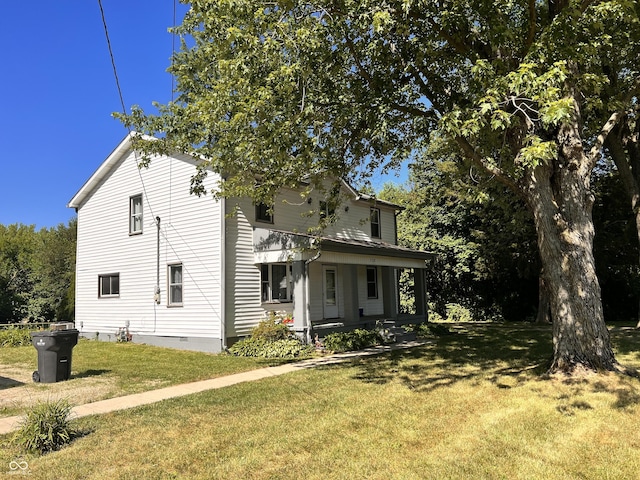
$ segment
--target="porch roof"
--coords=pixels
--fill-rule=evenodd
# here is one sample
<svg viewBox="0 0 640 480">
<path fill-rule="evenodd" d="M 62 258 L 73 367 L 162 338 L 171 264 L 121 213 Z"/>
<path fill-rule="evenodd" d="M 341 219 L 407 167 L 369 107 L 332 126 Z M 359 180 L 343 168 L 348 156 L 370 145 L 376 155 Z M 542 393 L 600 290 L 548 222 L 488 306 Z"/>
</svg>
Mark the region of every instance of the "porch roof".
<svg viewBox="0 0 640 480">
<path fill-rule="evenodd" d="M 315 236 L 307 234 L 289 232 L 277 230 L 255 228 L 254 233 L 254 254 L 256 263 L 272 263 L 295 260 L 306 260 L 320 254 L 325 259 L 345 263 L 391 265 L 401 267 L 414 267 L 421 265 L 435 257 L 434 253 L 412 249 L 380 241 Z"/>
</svg>

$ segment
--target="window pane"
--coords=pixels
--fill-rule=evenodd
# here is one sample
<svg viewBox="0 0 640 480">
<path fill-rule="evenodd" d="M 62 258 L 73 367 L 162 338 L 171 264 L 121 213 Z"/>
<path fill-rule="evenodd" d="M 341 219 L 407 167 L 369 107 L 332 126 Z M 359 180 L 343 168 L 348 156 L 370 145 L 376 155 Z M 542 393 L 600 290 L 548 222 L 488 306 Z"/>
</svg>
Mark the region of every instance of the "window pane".
<svg viewBox="0 0 640 480">
<path fill-rule="evenodd" d="M 182 303 L 182 286 L 177 285 L 171 287 L 171 303 L 173 304 Z"/>
<path fill-rule="evenodd" d="M 288 300 L 287 289 L 286 265 L 272 265 L 272 294 L 274 300 Z"/>
<path fill-rule="evenodd" d="M 379 209 L 372 208 L 370 212 L 371 232 L 371 236 L 375 238 L 380 238 L 380 226 Z"/>
<path fill-rule="evenodd" d="M 171 267 L 171 271 L 170 282 L 173 284 L 181 284 L 182 282 L 182 267 L 180 266 L 173 266 Z"/>
<path fill-rule="evenodd" d="M 256 207 L 256 220 L 268 222 L 272 222 L 272 216 L 269 210 L 269 206 L 263 203 L 259 203 Z"/>
<path fill-rule="evenodd" d="M 368 298 L 378 298 L 377 281 L 377 269 L 374 267 L 367 267 L 367 292 Z"/>
<path fill-rule="evenodd" d="M 328 305 L 336 305 L 336 280 L 335 276 L 336 274 L 334 270 L 325 270 L 325 281 L 326 303 Z"/>
<path fill-rule="evenodd" d="M 110 293 L 110 277 L 104 276 L 106 277 L 100 277 L 100 281 L 101 285 L 100 290 L 101 295 L 109 295 Z"/>
<path fill-rule="evenodd" d="M 119 293 L 119 275 L 115 275 L 109 278 L 111 278 L 111 289 L 110 293 L 113 295 L 118 295 Z"/>
</svg>

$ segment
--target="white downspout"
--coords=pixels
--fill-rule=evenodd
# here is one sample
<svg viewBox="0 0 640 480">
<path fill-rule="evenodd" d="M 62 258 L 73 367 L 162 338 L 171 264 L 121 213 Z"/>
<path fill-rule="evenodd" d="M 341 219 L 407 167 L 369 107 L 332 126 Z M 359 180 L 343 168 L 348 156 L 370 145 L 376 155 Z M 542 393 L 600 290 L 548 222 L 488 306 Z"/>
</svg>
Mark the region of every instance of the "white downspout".
<svg viewBox="0 0 640 480">
<path fill-rule="evenodd" d="M 221 318 L 220 322 L 221 342 L 221 347 L 222 351 L 226 351 L 227 347 L 226 340 L 226 200 L 223 196 L 220 200 L 221 218 L 220 222 L 221 234 L 221 267 L 220 265 L 221 275 L 220 283 L 221 287 L 221 295 L 220 314 Z"/>
</svg>

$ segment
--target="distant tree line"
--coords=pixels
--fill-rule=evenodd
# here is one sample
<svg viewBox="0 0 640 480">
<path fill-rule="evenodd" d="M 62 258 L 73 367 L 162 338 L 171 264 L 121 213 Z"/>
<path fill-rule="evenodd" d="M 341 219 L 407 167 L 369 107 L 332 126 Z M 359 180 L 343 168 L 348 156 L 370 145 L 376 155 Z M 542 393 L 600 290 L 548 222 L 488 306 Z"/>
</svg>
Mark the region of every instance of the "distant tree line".
<svg viewBox="0 0 640 480">
<path fill-rule="evenodd" d="M 54 228 L 46 228 L 36 231 L 35 227 L 21 224 L 0 225 L 0 324 L 35 322 L 74 321 L 75 287 L 75 266 L 77 219 L 72 219 L 67 225 L 61 224 Z"/>
</svg>

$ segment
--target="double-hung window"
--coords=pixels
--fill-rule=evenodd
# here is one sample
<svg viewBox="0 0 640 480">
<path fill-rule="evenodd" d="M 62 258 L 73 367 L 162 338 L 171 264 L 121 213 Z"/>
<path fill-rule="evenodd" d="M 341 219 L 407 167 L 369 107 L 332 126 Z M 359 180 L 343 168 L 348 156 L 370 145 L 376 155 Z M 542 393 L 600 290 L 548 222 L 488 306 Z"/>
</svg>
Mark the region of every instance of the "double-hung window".
<svg viewBox="0 0 640 480">
<path fill-rule="evenodd" d="M 263 264 L 261 267 L 261 298 L 262 302 L 290 302 L 292 297 L 291 292 L 291 267 L 284 264 Z"/>
<path fill-rule="evenodd" d="M 367 297 L 370 299 L 378 299 L 378 284 L 377 267 L 367 267 L 366 271 L 367 277 Z"/>
<path fill-rule="evenodd" d="M 100 298 L 109 297 L 115 297 L 119 296 L 119 273 L 114 273 L 116 274 L 99 275 L 99 290 L 98 295 Z"/>
<path fill-rule="evenodd" d="M 334 215 L 335 215 L 335 208 L 330 202 L 324 201 L 320 201 L 320 205 L 319 214 L 321 219 L 329 218 L 330 217 Z"/>
<path fill-rule="evenodd" d="M 381 238 L 380 214 L 380 210 L 377 208 L 371 208 L 370 212 L 371 234 L 371 238 Z"/>
<path fill-rule="evenodd" d="M 143 225 L 143 210 L 142 195 L 136 195 L 131 197 L 130 198 L 129 230 L 129 234 L 138 234 L 142 233 Z"/>
<path fill-rule="evenodd" d="M 168 266 L 168 300 L 169 306 L 181 306 L 183 303 L 183 269 L 182 264 L 173 264 Z"/>
</svg>

